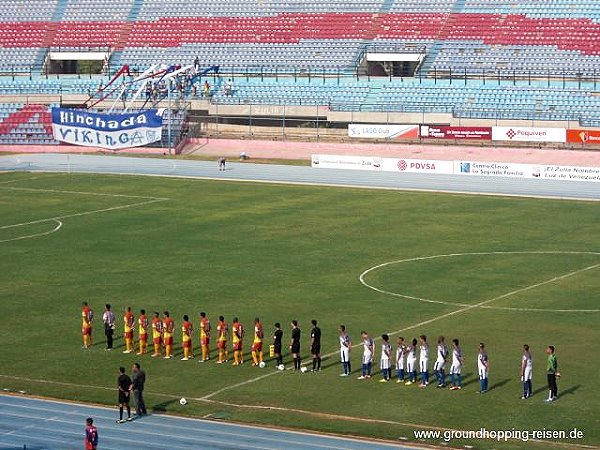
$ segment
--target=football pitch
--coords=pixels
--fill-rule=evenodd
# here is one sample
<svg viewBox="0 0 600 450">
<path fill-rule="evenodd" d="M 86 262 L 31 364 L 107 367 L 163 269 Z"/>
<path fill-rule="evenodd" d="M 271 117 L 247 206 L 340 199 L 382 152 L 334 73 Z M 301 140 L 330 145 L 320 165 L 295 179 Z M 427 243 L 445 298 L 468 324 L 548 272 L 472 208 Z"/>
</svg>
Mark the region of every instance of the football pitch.
<svg viewBox="0 0 600 450">
<path fill-rule="evenodd" d="M 595 361 L 600 334 L 600 204 L 591 202 L 456 195 L 309 186 L 297 186 L 125 176 L 12 173 L 0 175 L 0 293 L 3 310 L 3 363 L 0 369 L 0 388 L 43 396 L 111 405 L 115 402 L 117 369 L 139 361 L 148 374 L 146 402 L 153 411 L 414 442 L 416 431 L 486 430 L 583 431 L 583 439 L 554 440 L 547 434 L 538 439 L 508 441 L 461 439 L 449 441 L 450 447 L 501 448 L 575 448 L 600 446 L 600 380 Z M 246 328 L 245 362 L 241 367 L 156 358 L 122 354 L 122 314 L 126 306 L 151 312 L 168 310 L 179 326 L 185 313 L 192 317 L 197 331 L 199 311 L 206 311 L 215 327 L 218 316 L 239 317 Z M 361 329 L 376 338 L 385 333 L 410 339 L 426 333 L 434 350 L 437 335 L 460 339 L 465 358 L 462 392 L 378 382 L 379 376 L 359 382 Z M 263 370 L 248 364 L 253 319 L 258 315 L 269 333 L 276 321 L 284 326 L 284 343 L 289 342 L 291 319 L 300 321 L 303 361 L 308 366 L 310 319 L 317 319 L 323 332 L 324 370 L 318 373 L 277 372 L 271 360 Z M 562 377 L 557 402 L 546 405 L 546 360 L 544 348 L 555 344 Z M 340 379 L 338 325 L 345 323 L 355 346 L 351 356 L 355 376 Z M 533 398 L 521 401 L 520 360 L 522 344 L 530 344 L 534 359 Z M 478 396 L 476 358 L 478 343 L 485 342 L 490 358 L 490 391 Z M 87 350 L 81 349 L 80 308 L 85 299 L 95 311 L 94 346 Z M 117 317 L 116 351 L 106 353 L 101 317 L 106 302 L 111 303 Z M 444 437 L 431 437 L 417 442 L 441 446 Z M 181 354 L 179 331 L 176 335 L 177 356 Z M 186 397 L 190 403 L 181 407 L 179 397 Z"/>
</svg>

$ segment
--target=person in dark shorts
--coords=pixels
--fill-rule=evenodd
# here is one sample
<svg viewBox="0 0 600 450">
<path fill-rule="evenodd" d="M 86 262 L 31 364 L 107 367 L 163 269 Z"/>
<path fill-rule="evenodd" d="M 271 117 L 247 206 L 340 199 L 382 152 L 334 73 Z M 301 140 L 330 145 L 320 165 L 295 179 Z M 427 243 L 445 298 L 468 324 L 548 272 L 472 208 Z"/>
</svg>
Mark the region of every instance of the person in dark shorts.
<svg viewBox="0 0 600 450">
<path fill-rule="evenodd" d="M 131 391 L 133 392 L 135 401 L 136 413 L 139 416 L 147 415 L 147 412 L 143 396 L 144 385 L 146 380 L 146 374 L 141 368 L 139 363 L 134 363 L 132 369 L 132 378 Z"/>
<path fill-rule="evenodd" d="M 283 332 L 281 326 L 279 322 L 275 323 L 275 329 L 273 337 L 274 352 L 276 359 L 276 363 L 278 366 L 283 364 L 282 349 L 282 342 Z"/>
<path fill-rule="evenodd" d="M 125 368 L 120 366 L 119 370 L 119 374 L 117 382 L 118 386 L 119 419 L 115 421 L 118 423 L 124 423 L 125 421 L 123 418 L 123 409 L 126 408 L 128 417 L 126 421 L 131 421 L 130 394 L 130 390 L 132 383 L 131 379 L 125 372 Z"/>
<path fill-rule="evenodd" d="M 301 365 L 300 350 L 300 345 L 301 331 L 298 325 L 297 320 L 292 320 L 291 324 L 292 328 L 290 346 L 291 351 L 294 363 L 294 370 L 300 370 Z"/>
<path fill-rule="evenodd" d="M 226 160 L 225 157 L 220 157 L 218 160 L 218 165 L 219 171 L 225 171 Z"/>
<path fill-rule="evenodd" d="M 107 345 L 106 350 L 113 350 L 113 338 L 115 326 L 115 314 L 111 311 L 111 307 L 110 303 L 105 305 L 105 310 L 103 314 L 103 320 Z"/>
<path fill-rule="evenodd" d="M 312 371 L 321 371 L 321 359 L 320 355 L 321 349 L 321 329 L 317 325 L 317 320 L 313 319 L 311 323 L 313 327 L 311 331 L 311 352 L 313 360 L 312 365 Z"/>
<path fill-rule="evenodd" d="M 558 399 L 558 393 L 557 380 L 561 375 L 559 371 L 558 366 L 557 358 L 555 354 L 555 346 L 549 345 L 546 350 L 548 356 L 547 369 L 547 376 L 548 386 L 549 392 L 548 397 L 544 402 L 552 402 Z"/>
</svg>

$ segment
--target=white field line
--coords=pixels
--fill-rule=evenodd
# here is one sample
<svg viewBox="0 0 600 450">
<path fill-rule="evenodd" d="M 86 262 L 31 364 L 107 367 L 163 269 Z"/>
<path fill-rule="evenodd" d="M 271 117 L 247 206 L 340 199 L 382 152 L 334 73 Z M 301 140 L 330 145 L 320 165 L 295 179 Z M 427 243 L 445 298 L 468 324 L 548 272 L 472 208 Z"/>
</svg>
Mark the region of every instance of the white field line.
<svg viewBox="0 0 600 450">
<path fill-rule="evenodd" d="M 58 173 L 54 175 L 50 174 L 48 175 L 36 176 L 11 180 L 5 181 L 1 181 L 0 184 L 8 184 L 21 182 L 31 180 L 45 178 L 43 179 L 58 176 Z"/>
<path fill-rule="evenodd" d="M 570 277 L 580 273 L 600 266 L 600 264 L 597 264 L 565 274 L 554 277 L 548 280 L 530 285 L 475 304 L 466 306 L 462 308 L 409 326 L 399 330 L 388 333 L 391 336 L 410 330 L 456 315 L 460 314 L 504 298 L 523 292 Z M 275 371 L 229 386 L 219 389 L 198 399 L 205 401 L 223 392 L 253 383 L 274 375 L 279 372 Z M 340 350 L 323 355 L 323 358 L 328 358 L 338 354 Z M 357 344 L 356 347 L 359 347 L 363 344 Z M 377 338 L 373 340 L 378 340 L 381 338 Z"/>
<path fill-rule="evenodd" d="M 34 224 L 41 223 L 49 221 L 54 221 L 63 220 L 68 218 L 79 217 L 94 214 L 130 208 L 149 204 L 159 202 L 165 201 L 168 199 L 153 199 L 150 200 L 128 204 L 105 208 L 101 209 L 69 214 L 42 219 L 26 222 L 15 224 L 7 225 L 0 227 L 0 230 L 5 229 Z"/>
<path fill-rule="evenodd" d="M 60 190 L 39 188 L 9 187 L 0 186 L 0 189 L 35 192 L 56 193 L 75 194 L 82 195 L 101 196 L 123 198 L 143 199 L 152 200 L 169 200 L 166 198 L 162 198 L 150 196 L 143 196 L 123 194 L 101 193 L 97 192 L 81 191 Z"/>
<path fill-rule="evenodd" d="M 52 230 L 47 232 L 18 237 L 4 240 L 0 240 L 0 243 L 13 241 L 32 238 L 47 235 L 58 231 L 63 225 L 62 220 L 69 218 L 78 217 L 130 208 L 170 200 L 165 198 L 119 194 L 100 193 L 92 192 L 45 189 L 6 187 L 0 186 L 1 189 L 20 191 L 65 194 L 100 196 L 119 198 L 128 198 L 145 200 L 133 203 L 94 210 L 68 214 L 26 222 L 15 224 L 0 226 L 0 230 L 36 224 L 53 221 L 60 224 Z"/>
<path fill-rule="evenodd" d="M 529 254 L 538 255 L 561 255 L 565 254 L 574 255 L 600 255 L 600 252 L 582 251 L 498 251 L 494 252 L 480 252 L 458 253 L 435 255 L 416 257 L 382 263 L 365 270 L 360 274 L 359 279 L 360 283 L 372 290 L 387 295 L 424 302 L 454 306 L 467 307 L 472 305 L 454 302 L 449 302 L 441 300 L 436 300 L 407 295 L 385 290 L 372 285 L 366 282 L 365 277 L 368 274 L 381 268 L 396 264 L 418 261 L 465 256 L 507 255 L 525 255 Z M 600 312 L 600 309 L 550 309 L 507 307 L 493 306 L 485 305 L 480 307 L 483 309 L 491 309 L 511 311 L 540 312 Z M 579 272 L 583 272 L 597 268 L 600 264 L 596 264 L 585 268 Z"/>
<path fill-rule="evenodd" d="M 33 238 L 48 235 L 58 231 L 62 226 L 63 224 L 60 220 L 54 219 L 53 219 L 47 221 L 51 221 L 52 220 L 56 222 L 57 224 L 52 230 L 40 233 L 22 236 L 17 237 L 8 239 L 0 240 L 0 244 L 1 243 L 20 240 Z M 5 228 L 9 228 L 12 226 L 9 226 Z M 1 227 L 4 228 L 6 227 Z"/>
</svg>

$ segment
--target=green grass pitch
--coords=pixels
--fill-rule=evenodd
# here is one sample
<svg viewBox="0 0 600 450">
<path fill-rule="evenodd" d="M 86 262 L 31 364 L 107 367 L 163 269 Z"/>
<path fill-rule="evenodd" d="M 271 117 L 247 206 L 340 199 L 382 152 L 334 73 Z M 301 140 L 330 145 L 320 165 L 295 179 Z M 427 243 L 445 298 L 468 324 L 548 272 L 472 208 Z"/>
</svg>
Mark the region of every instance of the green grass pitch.
<svg viewBox="0 0 600 450">
<path fill-rule="evenodd" d="M 453 429 L 583 430 L 585 438 L 555 445 L 561 449 L 573 444 L 600 446 L 600 393 L 597 363 L 600 329 L 600 253 L 599 203 L 314 187 L 134 177 L 22 173 L 0 175 L 0 293 L 3 319 L 0 335 L 3 345 L 0 387 L 45 396 L 112 405 L 116 402 L 115 386 L 118 367 L 139 361 L 148 373 L 147 404 L 158 411 L 392 439 L 414 439 L 413 431 L 430 428 Z M 321 373 L 276 372 L 271 362 L 265 369 L 185 362 L 105 352 L 101 318 L 104 302 L 111 302 L 117 315 L 120 336 L 123 308 L 169 311 L 179 325 L 183 314 L 192 316 L 197 329 L 199 311 L 206 311 L 215 326 L 218 315 L 239 316 L 249 332 L 255 315 L 261 318 L 269 336 L 275 321 L 283 323 L 287 344 L 291 319 L 300 320 L 304 360 L 307 364 L 310 319 L 317 318 L 323 331 L 324 368 Z M 356 345 L 362 328 L 376 338 L 385 332 L 410 338 L 426 333 L 433 345 L 437 336 L 459 337 L 466 357 L 462 392 L 380 383 L 339 377 L 337 326 L 344 322 Z M 545 404 L 545 346 L 555 344 L 562 375 L 557 403 Z M 534 358 L 533 399 L 520 401 L 519 363 L 522 344 L 530 344 Z M 487 344 L 491 365 L 489 393 L 477 396 L 475 353 L 480 340 Z M 88 300 L 96 314 L 93 349 L 81 350 L 80 301 Z M 468 443 L 478 448 L 543 448 L 549 442 L 458 441 L 449 444 L 458 447 Z M 388 293 L 377 292 L 360 284 L 359 274 L 376 265 L 402 260 L 365 274 L 365 283 Z M 353 370 L 359 370 L 361 347 L 352 352 Z M 184 408 L 176 401 L 184 395 L 190 402 Z M 456 256 L 425 259 L 413 258 L 450 254 Z M 176 350 L 180 353 L 180 333 L 176 333 Z M 427 303 L 398 295 L 434 300 Z M 442 439 L 424 441 L 437 446 Z M 246 359 L 251 341 L 246 337 Z"/>
</svg>

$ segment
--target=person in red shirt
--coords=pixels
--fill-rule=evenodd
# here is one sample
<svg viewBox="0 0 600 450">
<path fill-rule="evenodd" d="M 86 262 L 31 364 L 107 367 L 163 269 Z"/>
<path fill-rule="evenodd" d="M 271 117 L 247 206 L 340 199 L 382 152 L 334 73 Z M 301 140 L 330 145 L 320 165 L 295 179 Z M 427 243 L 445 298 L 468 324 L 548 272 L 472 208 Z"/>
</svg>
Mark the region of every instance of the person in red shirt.
<svg viewBox="0 0 600 450">
<path fill-rule="evenodd" d="M 234 361 L 231 365 L 239 365 L 243 364 L 244 360 L 243 353 L 243 346 L 244 328 L 237 317 L 235 317 L 232 322 L 232 341 L 233 347 Z"/>
<path fill-rule="evenodd" d="M 140 315 L 138 319 L 138 332 L 139 350 L 137 355 L 141 355 L 146 353 L 147 349 L 148 337 L 148 330 L 149 324 L 148 319 L 146 315 L 145 309 L 140 309 Z"/>
<path fill-rule="evenodd" d="M 168 311 L 164 311 L 163 324 L 163 337 L 165 348 L 165 354 L 164 359 L 169 359 L 173 357 L 172 351 L 173 343 L 174 321 L 171 319 Z"/>
<path fill-rule="evenodd" d="M 97 429 L 93 424 L 93 418 L 86 418 L 85 441 L 85 450 L 96 450 L 98 443 L 98 433 Z"/>
<path fill-rule="evenodd" d="M 122 353 L 133 353 L 133 331 L 135 320 L 133 313 L 131 312 L 131 308 L 132 307 L 128 306 L 125 313 L 124 318 L 124 337 L 126 348 Z"/>
<path fill-rule="evenodd" d="M 262 325 L 258 317 L 255 319 L 254 332 L 254 336 L 252 346 L 252 352 L 253 366 L 259 366 L 260 363 L 263 362 L 263 344 L 264 334 Z"/>
<path fill-rule="evenodd" d="M 228 325 L 223 316 L 219 316 L 219 321 L 217 325 L 217 331 L 218 333 L 217 342 L 219 354 L 217 363 L 220 364 L 227 362 L 228 355 L 227 352 L 228 328 Z"/>
<path fill-rule="evenodd" d="M 207 317 L 205 312 L 200 312 L 200 340 L 202 356 L 199 362 L 204 362 L 209 360 L 210 356 L 210 335 L 211 327 L 209 319 Z"/>
<path fill-rule="evenodd" d="M 162 354 L 162 343 L 163 327 L 163 323 L 160 317 L 158 312 L 154 312 L 154 316 L 152 320 L 152 329 L 153 339 L 154 353 L 150 356 L 155 357 L 160 357 Z"/>
<path fill-rule="evenodd" d="M 81 314 L 82 318 L 82 328 L 83 348 L 89 348 L 92 344 L 92 334 L 93 312 L 87 302 L 82 302 L 82 310 Z"/>
<path fill-rule="evenodd" d="M 183 356 L 181 359 L 182 361 L 186 361 L 193 357 L 193 354 L 191 354 L 192 346 L 192 342 L 193 328 L 192 324 L 189 320 L 188 314 L 183 316 L 182 331 L 182 338 Z"/>
</svg>

